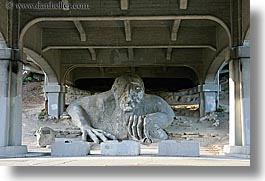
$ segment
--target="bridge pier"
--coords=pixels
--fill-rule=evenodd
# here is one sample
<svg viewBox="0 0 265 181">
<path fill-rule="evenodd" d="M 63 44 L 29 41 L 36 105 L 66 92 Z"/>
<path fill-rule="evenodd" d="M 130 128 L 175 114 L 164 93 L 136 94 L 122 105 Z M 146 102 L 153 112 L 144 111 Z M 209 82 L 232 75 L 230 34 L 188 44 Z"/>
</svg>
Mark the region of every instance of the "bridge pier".
<svg viewBox="0 0 265 181">
<path fill-rule="evenodd" d="M 249 47 L 237 47 L 239 53 L 229 63 L 229 103 L 230 107 L 229 116 L 229 145 L 224 146 L 224 153 L 229 155 L 243 155 L 249 157 L 250 153 L 250 62 Z"/>
<path fill-rule="evenodd" d="M 199 104 L 200 110 L 200 115 L 201 117 L 206 115 L 206 113 L 212 112 L 216 111 L 217 105 L 217 94 L 219 86 L 215 83 L 205 83 L 207 84 L 200 85 L 199 84 L 198 89 L 200 100 Z"/>
<path fill-rule="evenodd" d="M 25 154 L 27 153 L 27 147 L 21 145 L 22 141 L 22 64 L 19 60 L 19 53 L 18 49 L 7 48 L 7 46 L 3 47 L 1 44 L 0 49 L 0 109 L 0 155 L 11 156 Z"/>
<path fill-rule="evenodd" d="M 53 84 L 49 84 L 44 87 L 44 92 L 45 90 L 48 100 L 48 115 L 53 116 L 57 118 L 63 113 L 65 104 L 65 99 L 66 87 L 62 85 Z"/>
<path fill-rule="evenodd" d="M 9 115 L 8 102 L 9 104 L 8 95 L 8 77 L 9 71 L 8 73 L 9 60 L 6 60 L 11 57 L 11 53 L 10 49 L 6 49 L 8 48 L 4 49 L 0 49 L 0 94 L 0 115 L 1 113 L 0 120 L 0 147 L 9 145 L 8 144 L 8 133 L 9 119 Z"/>
<path fill-rule="evenodd" d="M 242 69 L 242 104 L 243 128 L 244 128 L 243 135 L 243 144 L 246 145 L 250 146 L 250 85 L 251 87 L 250 82 L 250 58 L 243 58 L 241 59 Z"/>
</svg>

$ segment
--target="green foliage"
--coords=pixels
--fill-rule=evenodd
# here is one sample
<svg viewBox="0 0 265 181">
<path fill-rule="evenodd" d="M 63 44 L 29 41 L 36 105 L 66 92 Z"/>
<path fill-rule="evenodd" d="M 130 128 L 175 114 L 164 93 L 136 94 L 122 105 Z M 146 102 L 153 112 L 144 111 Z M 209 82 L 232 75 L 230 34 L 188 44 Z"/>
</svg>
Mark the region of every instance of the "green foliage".
<svg viewBox="0 0 265 181">
<path fill-rule="evenodd" d="M 47 113 L 45 109 L 44 110 L 43 108 L 38 116 L 39 121 L 40 120 L 45 119 L 45 118 L 47 115 Z"/>
<path fill-rule="evenodd" d="M 220 117 L 224 117 L 225 115 L 225 109 L 223 107 L 219 106 L 216 111 L 216 112 L 219 118 Z"/>
<path fill-rule="evenodd" d="M 223 91 L 225 92 L 229 92 L 229 88 L 224 88 Z"/>
<path fill-rule="evenodd" d="M 27 77 L 23 79 L 23 82 L 31 82 L 33 80 L 32 77 Z"/>
<path fill-rule="evenodd" d="M 224 108 L 222 108 L 221 106 L 217 108 L 216 112 L 224 112 L 225 111 Z"/>
</svg>

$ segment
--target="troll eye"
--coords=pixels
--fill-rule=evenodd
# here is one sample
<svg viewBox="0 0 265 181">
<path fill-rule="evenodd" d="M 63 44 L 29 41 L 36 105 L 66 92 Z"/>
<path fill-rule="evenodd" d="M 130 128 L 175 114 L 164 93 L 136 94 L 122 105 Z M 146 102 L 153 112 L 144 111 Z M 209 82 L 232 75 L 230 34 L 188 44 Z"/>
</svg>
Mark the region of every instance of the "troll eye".
<svg viewBox="0 0 265 181">
<path fill-rule="evenodd" d="M 135 89 L 138 93 L 139 92 L 142 90 L 140 86 L 136 86 Z"/>
</svg>

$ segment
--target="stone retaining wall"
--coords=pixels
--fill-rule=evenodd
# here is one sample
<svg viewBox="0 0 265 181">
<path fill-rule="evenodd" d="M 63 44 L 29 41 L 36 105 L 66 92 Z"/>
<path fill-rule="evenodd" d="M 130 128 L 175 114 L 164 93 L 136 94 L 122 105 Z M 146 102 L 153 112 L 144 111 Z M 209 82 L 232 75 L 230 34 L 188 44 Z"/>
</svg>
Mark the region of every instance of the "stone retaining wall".
<svg viewBox="0 0 265 181">
<path fill-rule="evenodd" d="M 91 92 L 86 90 L 80 90 L 80 89 L 69 86 L 67 88 L 67 92 L 65 96 L 65 104 L 68 105 L 73 101 L 79 98 L 91 95 Z"/>
<path fill-rule="evenodd" d="M 184 105 L 182 104 L 188 105 L 199 104 L 199 97 L 197 89 L 197 87 L 195 87 L 193 88 L 181 90 L 177 92 L 167 92 L 153 93 L 161 97 L 165 100 L 171 105 Z"/>
<path fill-rule="evenodd" d="M 149 92 L 152 94 L 157 95 L 161 97 L 171 105 L 184 105 L 182 104 L 188 105 L 199 104 L 199 97 L 197 89 L 197 87 L 195 87 L 193 88 L 181 90 L 177 92 Z M 86 96 L 92 95 L 90 91 L 85 90 L 81 90 L 77 88 L 71 87 L 70 86 L 67 88 L 66 99 L 65 97 L 66 105 L 68 105 L 73 101 L 79 98 Z"/>
</svg>

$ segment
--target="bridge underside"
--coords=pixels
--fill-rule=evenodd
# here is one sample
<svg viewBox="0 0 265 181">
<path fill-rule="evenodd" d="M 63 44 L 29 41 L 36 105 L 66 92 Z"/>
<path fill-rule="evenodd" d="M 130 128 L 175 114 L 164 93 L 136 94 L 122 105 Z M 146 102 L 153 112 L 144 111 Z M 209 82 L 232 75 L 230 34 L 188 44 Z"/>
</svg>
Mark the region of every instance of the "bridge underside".
<svg viewBox="0 0 265 181">
<path fill-rule="evenodd" d="M 249 31 L 249 0 L 234 1 L 230 0 L 172 0 L 168 1 L 132 0 L 108 0 L 90 1 L 78 0 L 74 3 L 89 4 L 89 9 L 78 10 L 66 8 L 58 10 L 50 9 L 19 9 L 17 5 L 12 8 L 6 7 L 8 0 L 0 1 L 0 55 L 1 109 L 4 115 L 1 119 L 0 142 L 0 148 L 8 146 L 21 145 L 21 93 L 21 76 L 22 64 L 36 67 L 45 73 L 47 79 L 45 87 L 50 107 L 57 104 L 56 109 L 50 109 L 49 113 L 54 116 L 59 116 L 64 110 L 64 103 L 65 85 L 78 86 L 83 85 L 85 81 L 96 79 L 112 79 L 124 73 L 134 73 L 139 75 L 149 82 L 162 79 L 173 80 L 187 86 L 198 86 L 200 98 L 200 110 L 201 116 L 216 109 L 216 96 L 219 90 L 218 77 L 218 71 L 225 63 L 229 63 L 230 75 L 230 146 L 249 146 L 249 92 L 247 87 L 249 83 L 249 47 L 247 43 Z M 24 0 L 19 3 L 34 3 L 34 0 Z M 14 6 L 19 2 L 14 0 Z M 65 1 L 66 4 L 72 1 Z"/>
</svg>

